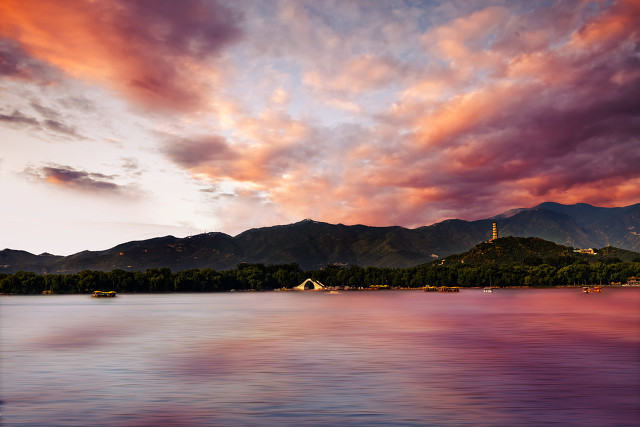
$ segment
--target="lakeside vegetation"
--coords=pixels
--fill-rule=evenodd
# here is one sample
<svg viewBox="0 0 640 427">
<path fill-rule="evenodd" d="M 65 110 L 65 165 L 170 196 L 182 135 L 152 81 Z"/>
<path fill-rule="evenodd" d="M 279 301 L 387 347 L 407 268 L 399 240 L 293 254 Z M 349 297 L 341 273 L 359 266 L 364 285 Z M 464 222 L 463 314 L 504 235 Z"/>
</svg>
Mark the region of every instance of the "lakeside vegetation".
<svg viewBox="0 0 640 427">
<path fill-rule="evenodd" d="M 461 264 L 449 266 L 432 263 L 416 267 L 400 269 L 370 267 L 364 268 L 356 266 L 344 267 L 330 265 L 321 270 L 302 271 L 297 264 L 277 265 L 266 266 L 262 264 L 240 264 L 234 270 L 218 271 L 212 269 L 188 270 L 172 273 L 168 268 L 150 269 L 144 272 L 130 272 L 119 270 L 108 272 L 86 270 L 75 274 L 54 274 L 40 275 L 28 272 L 0 275 L 0 292 L 6 294 L 39 294 L 46 291 L 56 294 L 90 293 L 96 290 L 111 290 L 127 293 L 168 292 L 221 292 L 233 290 L 267 290 L 294 287 L 307 278 L 318 280 L 327 286 L 372 287 L 401 287 L 418 288 L 426 286 L 493 287 L 522 286 L 542 287 L 549 286 L 607 285 L 613 283 L 625 283 L 630 276 L 640 276 L 640 262 L 587 263 L 579 262 L 566 265 L 541 264 L 537 265 L 496 265 L 474 266 Z"/>
<path fill-rule="evenodd" d="M 108 272 L 91 270 L 70 274 L 39 274 L 21 271 L 11 274 L 0 274 L 0 294 L 39 294 L 44 292 L 58 294 L 90 293 L 97 290 L 107 290 L 128 293 L 167 292 L 214 292 L 292 288 L 309 277 L 331 287 L 368 288 L 419 288 L 427 286 L 492 287 L 526 286 L 534 287 L 607 285 L 625 283 L 631 276 L 640 277 L 640 253 L 609 247 L 599 249 L 596 255 L 577 253 L 572 248 L 537 238 L 504 237 L 491 242 L 480 243 L 467 252 L 451 256 L 414 267 L 400 268 L 368 267 L 329 265 L 322 269 L 304 271 L 297 263 L 268 265 L 260 263 L 240 263 L 234 269 L 219 271 L 212 269 L 191 269 L 173 272 L 168 268 L 152 268 L 144 272 L 116 269 Z"/>
</svg>

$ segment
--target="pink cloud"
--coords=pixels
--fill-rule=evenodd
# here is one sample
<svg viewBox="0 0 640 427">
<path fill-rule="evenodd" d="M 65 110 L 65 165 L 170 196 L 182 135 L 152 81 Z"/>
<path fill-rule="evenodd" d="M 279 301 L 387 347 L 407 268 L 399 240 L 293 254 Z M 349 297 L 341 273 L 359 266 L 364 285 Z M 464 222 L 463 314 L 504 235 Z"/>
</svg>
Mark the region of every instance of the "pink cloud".
<svg viewBox="0 0 640 427">
<path fill-rule="evenodd" d="M 547 200 L 566 202 L 588 201 L 599 205 L 632 204 L 639 195 L 629 183 L 638 181 L 637 163 L 640 158 L 637 76 L 633 71 L 633 54 L 627 41 L 635 37 L 631 30 L 606 52 L 586 49 L 570 55 L 565 53 L 574 46 L 564 44 L 526 57 L 533 65 L 515 75 L 494 76 L 471 90 L 441 101 L 418 100 L 391 110 L 369 129 L 363 127 L 322 129 L 284 115 L 268 112 L 238 122 L 245 138 L 257 142 L 252 145 L 232 145 L 236 156 L 223 162 L 212 158 L 193 168 L 197 172 L 251 183 L 272 202 L 290 215 L 346 223 L 422 225 L 451 216 L 478 218 L 515 206 L 528 206 Z M 501 63 L 520 68 L 519 62 L 506 58 Z"/>
<path fill-rule="evenodd" d="M 170 161 L 215 185 L 229 180 L 237 187 L 235 202 L 227 204 L 229 217 L 253 222 L 264 208 L 270 217 L 293 216 L 348 223 L 423 225 L 450 216 L 477 218 L 518 206 L 530 206 L 542 201 L 585 201 L 605 205 L 637 202 L 640 153 L 638 45 L 640 41 L 636 23 L 640 21 L 637 2 L 554 4 L 544 8 L 513 5 L 449 12 L 450 5 L 433 12 L 451 18 L 445 22 L 410 20 L 410 12 L 377 6 L 368 16 L 362 3 L 341 3 L 342 12 L 334 17 L 315 3 L 285 2 L 262 16 L 253 9 L 243 19 L 227 7 L 214 3 L 112 3 L 42 1 L 37 8 L 30 3 L 8 1 L 3 4 L 0 33 L 20 45 L 2 70 L 9 76 L 19 75 L 20 51 L 74 76 L 99 83 L 150 109 L 199 113 L 190 117 L 196 124 L 187 136 L 174 129 L 171 137 L 161 134 L 161 151 Z M 248 58 L 245 72 L 250 76 L 267 63 L 275 84 L 264 89 L 265 99 L 248 96 L 244 106 L 238 97 L 228 102 L 215 95 L 226 75 L 218 62 L 229 47 L 242 40 L 239 57 Z M 344 119 L 316 119 L 314 108 L 319 105 L 357 113 Z M 28 125 L 29 117 L 6 110 L 0 118 L 8 123 Z M 384 104 L 363 104 L 364 95 L 384 89 Z M 411 37 L 411 49 L 399 49 L 404 37 Z M 297 81 L 285 81 L 290 63 Z M 61 16 L 55 23 L 46 17 Z"/>
<path fill-rule="evenodd" d="M 31 167 L 26 168 L 23 174 L 35 181 L 70 189 L 77 190 L 89 193 L 112 194 L 123 194 L 127 192 L 129 188 L 114 182 L 115 176 L 81 170 L 73 168 L 69 166 L 53 164 L 48 164 L 50 165 L 37 168 Z"/>
<path fill-rule="evenodd" d="M 340 64 L 332 64 L 341 67 L 339 71 L 332 69 L 315 69 L 305 74 L 303 82 L 317 91 L 326 91 L 330 93 L 347 94 L 356 94 L 368 90 L 379 89 L 396 81 L 404 72 L 403 66 L 391 58 L 367 54 L 363 54 L 351 58 Z"/>
<path fill-rule="evenodd" d="M 131 2 L 98 2 L 84 1 L 64 2 L 45 0 L 36 3 L 8 0 L 0 5 L 0 36 L 17 41 L 26 53 L 72 76 L 101 84 L 148 108 L 175 111 L 193 110 L 204 105 L 203 88 L 209 86 L 208 81 L 220 77 L 218 71 L 207 66 L 207 61 L 214 57 L 228 45 L 239 39 L 241 32 L 237 24 L 239 16 L 226 7 L 215 2 L 201 3 L 196 1 L 170 2 L 141 1 Z"/>
<path fill-rule="evenodd" d="M 164 152 L 171 160 L 180 165 L 187 168 L 196 168 L 203 164 L 209 164 L 213 162 L 222 161 L 224 162 L 236 159 L 239 156 L 231 150 L 224 138 L 217 136 L 210 136 L 206 137 L 188 139 L 184 138 L 176 142 L 172 141 L 164 146 Z"/>
</svg>

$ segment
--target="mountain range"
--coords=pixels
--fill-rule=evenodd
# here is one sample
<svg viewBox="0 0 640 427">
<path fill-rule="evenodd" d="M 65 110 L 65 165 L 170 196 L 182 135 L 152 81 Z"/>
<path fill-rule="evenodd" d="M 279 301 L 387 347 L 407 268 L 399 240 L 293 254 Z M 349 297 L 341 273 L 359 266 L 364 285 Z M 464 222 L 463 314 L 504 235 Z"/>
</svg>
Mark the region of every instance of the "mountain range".
<svg viewBox="0 0 640 427">
<path fill-rule="evenodd" d="M 231 269 L 240 263 L 288 264 L 297 262 L 303 270 L 318 269 L 330 264 L 388 267 L 409 267 L 469 250 L 492 236 L 492 219 L 497 221 L 500 236 L 537 237 L 563 245 L 578 248 L 599 248 L 609 245 L 640 253 L 640 203 L 624 207 L 604 208 L 582 203 L 571 205 L 547 202 L 531 208 L 514 209 L 484 220 L 470 221 L 455 219 L 413 229 L 396 226 L 384 227 L 334 224 L 305 220 L 293 224 L 251 229 L 233 237 L 223 233 L 208 233 L 182 238 L 169 236 L 124 243 L 104 251 L 84 251 L 68 256 L 46 254 L 36 255 L 23 251 L 8 249 L 0 251 L 0 273 L 10 273 L 22 270 L 40 273 L 72 273 L 87 269 L 107 271 L 116 269 L 133 270 L 167 267 L 173 271 L 208 268 L 219 270 Z"/>
</svg>

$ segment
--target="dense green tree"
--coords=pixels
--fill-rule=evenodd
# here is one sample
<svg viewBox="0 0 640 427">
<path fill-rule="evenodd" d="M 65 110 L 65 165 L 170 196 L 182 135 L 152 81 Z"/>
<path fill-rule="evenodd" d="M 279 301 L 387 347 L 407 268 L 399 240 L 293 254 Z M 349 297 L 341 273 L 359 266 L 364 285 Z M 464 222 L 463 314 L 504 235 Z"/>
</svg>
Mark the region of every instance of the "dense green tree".
<svg viewBox="0 0 640 427">
<path fill-rule="evenodd" d="M 435 286 L 539 286 L 593 285 L 625 282 L 631 276 L 640 276 L 640 262 L 609 263 L 604 258 L 588 263 L 588 257 L 560 267 L 565 262 L 545 263 L 535 265 L 490 263 L 485 265 L 462 264 L 442 265 L 438 262 L 407 268 L 347 267 L 331 265 L 321 270 L 302 271 L 297 264 L 266 265 L 242 263 L 236 269 L 219 272 L 212 269 L 186 270 L 173 273 L 167 268 L 156 268 L 141 272 L 130 272 L 118 269 L 108 272 L 85 270 L 75 274 L 52 274 L 42 275 L 21 271 L 14 274 L 0 274 L 0 292 L 7 294 L 38 294 L 46 290 L 55 293 L 87 293 L 96 290 L 114 290 L 118 292 L 210 292 L 236 290 L 264 290 L 296 286 L 308 277 L 318 280 L 328 286 L 373 287 L 385 286 L 412 287 Z"/>
<path fill-rule="evenodd" d="M 3 294 L 25 294 L 28 292 L 23 292 L 22 286 L 21 282 L 15 274 L 10 274 L 0 279 L 0 289 Z"/>
<path fill-rule="evenodd" d="M 62 293 L 66 290 L 64 284 L 64 276 L 56 274 L 48 274 L 44 276 L 45 287 L 45 291 L 46 290 L 54 294 Z"/>
<path fill-rule="evenodd" d="M 267 278 L 265 266 L 262 264 L 239 264 L 236 273 L 237 281 L 242 284 L 243 289 L 261 290 L 267 282 Z"/>
<path fill-rule="evenodd" d="M 173 291 L 174 289 L 172 276 L 169 268 L 155 268 L 149 269 L 144 273 L 144 279 L 148 284 L 148 289 L 152 292 L 160 292 Z"/>
<path fill-rule="evenodd" d="M 134 273 L 125 271 L 120 269 L 117 269 L 107 273 L 107 280 L 111 285 L 110 289 L 119 292 L 139 292 L 140 290 L 136 283 L 136 278 Z"/>
<path fill-rule="evenodd" d="M 537 266 L 528 268 L 528 274 L 524 278 L 523 283 L 527 286 L 552 286 L 558 283 L 557 276 L 558 270 L 554 267 L 550 265 L 546 264 L 542 264 Z"/>
</svg>

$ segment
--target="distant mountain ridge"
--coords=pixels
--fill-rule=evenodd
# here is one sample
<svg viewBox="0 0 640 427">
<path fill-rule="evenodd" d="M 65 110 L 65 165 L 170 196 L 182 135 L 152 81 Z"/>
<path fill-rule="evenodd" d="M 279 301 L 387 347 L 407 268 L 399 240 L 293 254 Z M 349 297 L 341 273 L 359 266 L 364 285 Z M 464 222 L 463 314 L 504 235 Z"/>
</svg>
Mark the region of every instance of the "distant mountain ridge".
<svg viewBox="0 0 640 427">
<path fill-rule="evenodd" d="M 583 203 L 571 205 L 566 205 L 550 202 L 546 202 L 532 208 L 522 209 L 511 216 L 505 217 L 498 215 L 499 222 L 504 222 L 501 235 L 505 236 L 526 237 L 539 237 L 560 244 L 576 247 L 602 247 L 608 245 L 634 251 L 640 251 L 640 203 L 624 207 L 602 208 Z"/>
<path fill-rule="evenodd" d="M 132 270 L 167 267 L 174 271 L 196 268 L 231 269 L 241 262 L 272 264 L 298 263 L 303 270 L 318 269 L 333 263 L 352 265 L 386 267 L 409 267 L 470 250 L 476 245 L 491 238 L 491 220 L 497 219 L 500 237 L 537 237 L 562 245 L 581 248 L 599 248 L 609 245 L 640 253 L 640 203 L 624 207 L 604 208 L 585 204 L 565 205 L 548 202 L 530 208 L 514 209 L 487 219 L 472 221 L 454 219 L 413 229 L 396 226 L 382 227 L 336 225 L 310 220 L 304 220 L 293 224 L 251 229 L 233 237 L 223 233 L 207 233 L 185 238 L 169 236 L 124 243 L 103 251 L 83 251 L 69 256 L 39 255 L 8 249 L 0 251 L 0 272 L 32 271 L 39 273 L 72 273 L 86 269 L 108 271 L 115 269 Z"/>
</svg>

